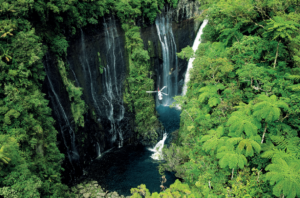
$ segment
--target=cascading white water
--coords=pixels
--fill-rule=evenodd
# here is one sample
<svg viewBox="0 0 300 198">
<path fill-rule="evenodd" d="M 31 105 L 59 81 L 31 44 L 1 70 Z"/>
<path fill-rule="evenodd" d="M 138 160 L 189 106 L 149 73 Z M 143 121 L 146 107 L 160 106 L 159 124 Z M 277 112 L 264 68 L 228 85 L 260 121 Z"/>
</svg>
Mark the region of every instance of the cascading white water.
<svg viewBox="0 0 300 198">
<path fill-rule="evenodd" d="M 158 84 L 160 88 L 167 86 L 167 89 L 165 89 L 168 95 L 163 96 L 162 104 L 166 106 L 171 104 L 173 101 L 173 97 L 177 95 L 178 89 L 178 64 L 176 52 L 177 52 L 176 44 L 172 30 L 172 11 L 166 11 L 166 13 L 161 14 L 157 17 L 155 21 L 157 32 L 161 45 L 162 49 L 163 67 L 159 72 L 159 76 L 157 84 Z"/>
<path fill-rule="evenodd" d="M 168 135 L 169 134 L 165 133 L 163 135 L 163 139 L 158 142 L 153 148 L 149 148 L 150 151 L 154 152 L 151 156 L 152 159 L 157 160 L 163 160 L 162 150 L 164 146 L 164 143 Z"/>
<path fill-rule="evenodd" d="M 85 76 L 87 76 L 86 71 L 87 68 L 88 72 L 88 78 L 85 78 L 90 80 L 90 90 L 94 106 L 95 106 L 96 112 L 98 115 L 99 116 L 101 115 L 101 111 L 97 102 L 96 97 L 96 92 L 94 88 L 93 79 L 89 63 L 88 59 L 86 55 L 86 50 L 85 43 L 84 34 L 82 30 L 83 29 L 79 29 L 81 30 L 81 42 L 82 52 L 82 56 L 80 56 L 80 61 L 83 68 L 83 70 L 85 74 Z"/>
<path fill-rule="evenodd" d="M 107 64 L 104 70 L 103 82 L 104 86 L 105 93 L 103 97 L 107 103 L 105 106 L 106 108 L 106 113 L 107 117 L 110 121 L 111 127 L 110 133 L 112 134 L 112 139 L 113 143 L 117 138 L 117 134 L 119 136 L 119 140 L 118 144 L 119 148 L 123 146 L 123 133 L 121 128 L 119 124 L 124 117 L 125 109 L 123 105 L 122 88 L 122 79 L 118 78 L 117 73 L 117 66 L 116 68 L 117 57 L 121 58 L 123 61 L 123 57 L 122 53 L 116 54 L 117 47 L 120 47 L 120 44 L 116 38 L 118 38 L 118 34 L 114 18 L 109 18 L 107 22 L 104 18 L 104 26 L 106 49 L 107 47 L 106 56 L 106 60 Z"/>
<path fill-rule="evenodd" d="M 190 71 L 193 67 L 193 62 L 195 58 L 193 57 L 189 59 L 188 63 L 187 72 L 186 70 L 184 85 L 182 91 L 182 95 L 184 96 L 186 94 L 187 90 L 187 83 L 189 82 L 190 78 Z M 194 41 L 193 46 L 192 48 L 195 53 L 197 49 L 201 42 L 201 35 L 203 34 L 203 30 L 206 25 L 207 25 L 208 21 L 208 20 L 205 19 L 200 27 L 196 37 Z"/>
<path fill-rule="evenodd" d="M 99 117 L 104 116 L 110 121 L 111 127 L 109 131 L 111 135 L 111 142 L 115 142 L 118 138 L 118 146 L 121 147 L 123 146 L 123 133 L 121 128 L 120 123 L 124 117 L 125 109 L 123 105 L 122 88 L 122 71 L 118 71 L 117 65 L 123 64 L 123 55 L 119 49 L 121 48 L 119 40 L 116 26 L 114 18 L 110 18 L 107 22 L 104 18 L 104 28 L 105 38 L 106 52 L 105 56 L 107 65 L 104 68 L 102 76 L 102 92 L 101 97 L 97 92 L 99 88 L 95 82 L 97 82 L 97 72 L 92 71 L 87 55 L 86 50 L 84 34 L 81 28 L 81 40 L 82 52 L 79 58 L 82 66 L 85 78 L 85 82 L 89 84 L 90 90 L 89 90 L 94 107 L 98 117 L 97 120 L 100 122 L 101 121 Z M 125 68 L 124 64 L 121 68 Z M 75 72 L 72 70 L 73 74 Z M 118 62 L 118 60 L 122 60 Z"/>
<path fill-rule="evenodd" d="M 100 146 L 98 142 L 97 143 L 97 158 L 100 158 L 101 156 Z"/>
<path fill-rule="evenodd" d="M 60 127 L 61 134 L 64 142 L 64 144 L 67 150 L 67 154 L 70 162 L 73 167 L 72 160 L 75 159 L 79 159 L 79 155 L 76 148 L 75 141 L 75 134 L 64 109 L 56 92 L 52 83 L 50 75 L 49 63 L 48 53 L 46 53 L 46 57 L 45 55 L 46 60 L 44 65 L 51 92 L 53 93 L 54 98 L 55 99 L 50 101 L 56 102 L 57 105 L 55 105 L 54 110 L 56 111 L 56 115 L 62 117 L 62 118 L 61 120 L 60 118 L 58 123 Z M 65 137 L 65 133 L 66 129 L 69 133 L 69 135 L 71 140 L 70 143 L 71 147 L 70 149 L 68 145 Z M 49 94 L 51 98 L 52 98 L 50 94 Z M 64 121 L 64 123 L 61 122 Z"/>
</svg>

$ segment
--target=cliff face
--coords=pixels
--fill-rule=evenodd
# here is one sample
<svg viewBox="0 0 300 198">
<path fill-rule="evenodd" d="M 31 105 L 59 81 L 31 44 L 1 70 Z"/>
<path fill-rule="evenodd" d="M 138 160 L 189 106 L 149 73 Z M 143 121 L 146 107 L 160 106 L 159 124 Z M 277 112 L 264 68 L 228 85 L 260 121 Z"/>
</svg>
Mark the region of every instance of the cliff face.
<svg viewBox="0 0 300 198">
<path fill-rule="evenodd" d="M 58 137 L 60 150 L 66 155 L 64 166 L 68 173 L 75 172 L 77 176 L 83 174 L 82 170 L 104 151 L 114 147 L 120 147 L 126 144 L 136 143 L 137 139 L 133 131 L 134 125 L 134 114 L 128 111 L 126 104 L 123 104 L 124 81 L 128 73 L 128 60 L 126 57 L 124 32 L 118 19 L 113 16 L 107 16 L 99 20 L 98 25 L 91 25 L 77 30 L 76 34 L 68 38 L 69 44 L 67 60 L 68 76 L 76 85 L 83 88 L 83 93 L 82 98 L 87 105 L 87 111 L 84 116 L 85 122 L 85 126 L 76 128 L 72 117 L 71 108 L 67 93 L 63 84 L 57 68 L 55 58 L 48 53 L 44 61 L 46 71 L 48 76 L 45 81 L 44 86 L 53 111 L 53 116 L 56 121 L 56 127 L 59 132 Z M 198 9 L 199 6 L 196 2 L 185 0 L 179 2 L 177 9 L 165 8 L 159 16 L 164 17 L 169 19 L 169 25 L 173 41 L 172 56 L 188 45 L 192 46 L 195 37 L 199 26 L 199 22 L 194 21 L 193 17 L 201 13 Z M 162 43 L 160 38 L 161 34 L 157 30 L 157 23 L 146 26 L 137 20 L 137 25 L 141 26 L 141 38 L 143 39 L 145 48 L 148 51 L 151 58 L 151 70 L 155 72 L 155 77 L 156 86 L 160 85 L 159 79 L 164 67 L 164 63 Z M 173 60 L 174 65 L 170 64 L 170 76 L 176 80 L 176 93 L 180 95 L 184 79 L 184 75 L 187 66 L 187 62 L 180 59 Z M 104 69 L 101 74 L 99 67 Z"/>
</svg>

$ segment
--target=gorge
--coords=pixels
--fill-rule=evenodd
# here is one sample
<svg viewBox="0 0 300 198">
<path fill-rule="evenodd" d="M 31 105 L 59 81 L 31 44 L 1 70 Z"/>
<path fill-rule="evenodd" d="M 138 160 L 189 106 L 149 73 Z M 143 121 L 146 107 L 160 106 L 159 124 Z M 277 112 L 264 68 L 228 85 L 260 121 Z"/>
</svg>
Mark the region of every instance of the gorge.
<svg viewBox="0 0 300 198">
<path fill-rule="evenodd" d="M 300 83 L 300 16 L 300 5 L 298 1 L 257 0 L 253 1 L 239 0 L 18 0 L 0 0 L 0 197 L 15 198 L 21 197 L 72 198 L 126 198 L 197 197 L 226 197 L 293 198 L 300 197 L 300 121 Z"/>
<path fill-rule="evenodd" d="M 67 61 L 70 72 L 68 78 L 75 83 L 76 86 L 81 87 L 83 93 L 81 98 L 86 104 L 86 112 L 84 115 L 84 127 L 76 125 L 72 119 L 70 104 L 65 103 L 68 100 L 61 81 L 59 83 L 59 76 L 52 75 L 48 75 L 49 81 L 47 84 L 48 90 L 54 90 L 53 86 L 61 91 L 48 91 L 50 96 L 54 94 L 50 99 L 50 105 L 54 109 L 53 116 L 57 121 L 57 129 L 62 132 L 58 136 L 62 143 L 59 147 L 62 151 L 66 153 L 69 159 L 64 161 L 65 168 L 70 164 L 73 169 L 68 169 L 67 173 L 66 182 L 72 184 L 85 173 L 81 172 L 89 167 L 96 158 L 101 159 L 101 153 L 114 148 L 120 148 L 125 145 L 132 144 L 136 144 L 140 141 L 134 133 L 134 114 L 130 113 L 127 106 L 123 101 L 124 95 L 124 81 L 128 73 L 128 55 L 125 49 L 124 31 L 121 27 L 120 21 L 111 14 L 102 18 L 97 25 L 89 25 L 88 27 L 80 28 L 74 36 L 69 37 L 69 44 Z M 177 59 L 176 53 L 180 51 L 182 48 L 192 44 L 196 35 L 200 23 L 191 18 L 200 14 L 197 2 L 188 1 L 180 3 L 177 9 L 166 6 L 158 16 L 153 24 L 141 29 L 141 36 L 146 50 L 148 50 L 150 57 L 150 68 L 153 72 L 153 77 L 156 87 L 167 86 L 168 97 L 164 99 L 163 105 L 171 105 L 174 96 L 180 94 L 183 84 L 187 61 Z M 46 59 L 45 68 L 52 67 L 52 72 L 55 72 L 55 62 L 50 63 Z M 61 105 L 57 105 L 58 101 L 66 101 Z M 162 134 L 161 129 L 158 129 L 159 138 Z M 62 123 L 61 118 L 64 118 L 65 123 Z M 50 83 L 56 81 L 55 86 Z M 51 59 L 51 55 L 47 56 Z M 150 144 L 146 142 L 142 144 Z"/>
</svg>

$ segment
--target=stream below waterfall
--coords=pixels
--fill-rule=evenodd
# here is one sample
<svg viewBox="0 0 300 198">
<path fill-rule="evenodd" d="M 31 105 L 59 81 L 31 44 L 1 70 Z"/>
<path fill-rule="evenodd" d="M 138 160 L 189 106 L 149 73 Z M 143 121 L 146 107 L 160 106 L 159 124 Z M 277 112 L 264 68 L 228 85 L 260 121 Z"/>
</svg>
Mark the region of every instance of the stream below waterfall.
<svg viewBox="0 0 300 198">
<path fill-rule="evenodd" d="M 160 192 L 160 180 L 161 176 L 158 171 L 158 166 L 161 161 L 154 160 L 150 157 L 153 153 L 147 147 L 140 145 L 127 145 L 120 148 L 114 148 L 108 152 L 102 154 L 102 156 L 93 162 L 90 167 L 85 170 L 88 180 L 96 180 L 102 187 L 111 192 L 116 191 L 121 195 L 130 196 L 130 188 L 135 188 L 141 184 L 145 184 L 151 193 L 156 192 Z M 159 119 L 163 124 L 167 133 L 169 134 L 165 144 L 169 144 L 171 137 L 170 133 L 178 129 L 180 120 L 180 111 L 170 107 L 161 105 L 157 107 L 157 112 L 160 114 Z M 176 177 L 170 171 L 165 173 L 167 181 L 164 186 L 168 187 L 175 182 Z"/>
</svg>

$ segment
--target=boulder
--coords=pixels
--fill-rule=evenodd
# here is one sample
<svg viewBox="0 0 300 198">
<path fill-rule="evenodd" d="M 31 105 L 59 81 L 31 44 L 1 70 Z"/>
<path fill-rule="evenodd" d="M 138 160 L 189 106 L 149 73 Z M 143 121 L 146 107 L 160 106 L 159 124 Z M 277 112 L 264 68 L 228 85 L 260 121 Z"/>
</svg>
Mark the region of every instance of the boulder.
<svg viewBox="0 0 300 198">
<path fill-rule="evenodd" d="M 83 197 L 86 198 L 90 198 L 91 193 L 90 195 L 90 193 L 87 193 L 83 194 Z"/>
<path fill-rule="evenodd" d="M 103 197 L 107 194 L 103 192 L 104 193 L 97 193 L 97 196 L 99 196 Z"/>
<path fill-rule="evenodd" d="M 80 189 L 85 188 L 81 185 L 79 184 L 78 183 L 77 188 Z"/>
</svg>

